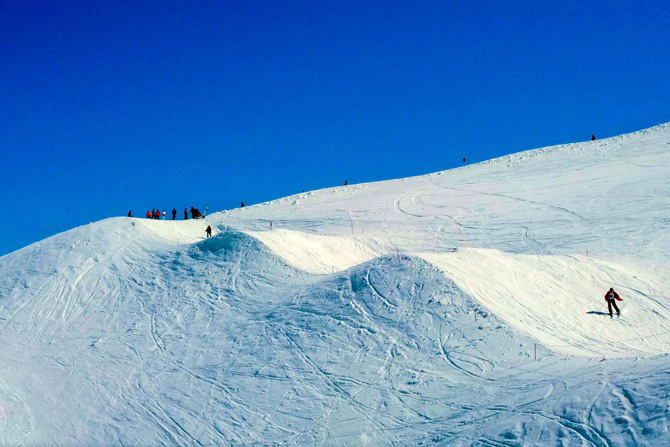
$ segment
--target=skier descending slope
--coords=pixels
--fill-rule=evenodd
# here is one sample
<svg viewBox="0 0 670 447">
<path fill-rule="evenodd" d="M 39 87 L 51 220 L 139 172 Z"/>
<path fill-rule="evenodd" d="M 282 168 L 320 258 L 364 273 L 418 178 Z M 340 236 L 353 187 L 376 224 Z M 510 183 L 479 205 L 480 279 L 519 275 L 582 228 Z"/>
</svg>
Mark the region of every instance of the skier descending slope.
<svg viewBox="0 0 670 447">
<path fill-rule="evenodd" d="M 610 288 L 608 292 L 607 292 L 605 296 L 605 300 L 608 302 L 608 306 L 610 317 L 614 316 L 613 315 L 612 310 L 612 305 L 617 312 L 617 316 L 620 316 L 620 311 L 617 306 L 615 300 L 623 301 L 617 293 L 618 292 L 615 292 L 613 288 Z"/>
</svg>

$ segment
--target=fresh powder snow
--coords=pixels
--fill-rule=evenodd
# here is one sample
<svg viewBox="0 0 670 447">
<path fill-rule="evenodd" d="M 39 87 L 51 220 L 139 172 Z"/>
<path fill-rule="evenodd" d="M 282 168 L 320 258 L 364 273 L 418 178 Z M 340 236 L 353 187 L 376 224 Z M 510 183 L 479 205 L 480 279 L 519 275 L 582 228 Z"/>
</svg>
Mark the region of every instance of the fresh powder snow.
<svg viewBox="0 0 670 447">
<path fill-rule="evenodd" d="M 670 305 L 667 292 L 670 287 L 670 124 L 665 124 L 629 135 L 527 151 L 461 168 L 417 177 L 313 191 L 246 208 L 215 213 L 202 220 L 174 221 L 112 218 L 82 226 L 0 257 L 0 445 L 133 445 L 506 446 L 657 446 L 670 444 Z M 622 297 L 620 317 L 611 318 L 603 295 L 612 286 Z M 212 238 L 204 238 L 207 224 L 214 229 Z"/>
</svg>

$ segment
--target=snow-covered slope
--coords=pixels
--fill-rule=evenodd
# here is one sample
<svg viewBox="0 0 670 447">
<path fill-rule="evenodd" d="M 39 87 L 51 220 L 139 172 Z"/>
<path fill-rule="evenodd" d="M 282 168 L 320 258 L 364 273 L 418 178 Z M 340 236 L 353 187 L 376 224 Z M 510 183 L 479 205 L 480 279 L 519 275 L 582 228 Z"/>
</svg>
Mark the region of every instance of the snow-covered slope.
<svg viewBox="0 0 670 447">
<path fill-rule="evenodd" d="M 670 309 L 666 291 L 670 289 L 670 204 L 670 126 L 662 125 L 641 132 L 603 140 L 528 151 L 455 170 L 401 180 L 343 187 L 302 194 L 249 208 L 221 213 L 212 217 L 217 223 L 229 225 L 257 238 L 292 265 L 311 273 L 332 273 L 384 254 L 407 253 L 421 257 L 445 270 L 446 275 L 509 324 L 566 354 L 606 356 L 635 356 L 670 352 Z M 622 295 L 625 318 L 614 329 L 610 321 L 600 317 L 608 310 L 603 295 L 612 286 Z M 602 342 L 604 338 L 616 343 L 615 347 Z"/>
<path fill-rule="evenodd" d="M 668 353 L 670 349 L 669 259 L 670 125 L 662 126 L 606 140 L 538 149 L 450 171 L 406 179 L 321 190 L 209 216 L 205 221 L 159 221 L 113 218 L 74 229 L 0 258 L 0 445 L 507 445 L 666 445 L 670 440 Z M 622 317 L 610 320 L 603 295 L 611 285 L 624 297 Z M 215 227 L 214 238 L 203 238 L 207 223 Z"/>
</svg>

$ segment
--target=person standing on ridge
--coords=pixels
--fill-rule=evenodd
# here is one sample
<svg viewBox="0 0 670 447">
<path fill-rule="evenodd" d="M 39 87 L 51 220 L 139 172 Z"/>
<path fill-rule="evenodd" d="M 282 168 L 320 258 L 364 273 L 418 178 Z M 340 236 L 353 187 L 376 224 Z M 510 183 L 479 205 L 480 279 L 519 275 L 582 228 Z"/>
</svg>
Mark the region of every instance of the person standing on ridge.
<svg viewBox="0 0 670 447">
<path fill-rule="evenodd" d="M 348 182 L 345 178 L 344 185 L 347 186 L 348 184 Z"/>
<path fill-rule="evenodd" d="M 595 141 L 596 140 L 595 135 L 592 135 L 592 141 Z"/>
<path fill-rule="evenodd" d="M 244 208 L 245 205 L 243 201 L 241 201 L 241 206 L 239 207 Z"/>
<path fill-rule="evenodd" d="M 132 217 L 132 211 L 131 209 L 128 213 L 128 217 Z"/>
<path fill-rule="evenodd" d="M 208 239 L 211 235 L 212 231 L 211 225 L 208 225 L 205 231 Z"/>
<path fill-rule="evenodd" d="M 188 212 L 186 207 L 184 210 L 184 220 L 188 220 Z"/>
<path fill-rule="evenodd" d="M 172 213 L 172 220 L 176 220 L 176 215 L 177 213 L 176 208 L 173 208 Z"/>
<path fill-rule="evenodd" d="M 151 217 L 151 212 L 149 211 L 147 211 L 146 216 L 147 219 L 150 219 Z"/>
<path fill-rule="evenodd" d="M 620 311 L 617 306 L 615 300 L 622 301 L 623 301 L 617 293 L 618 292 L 615 292 L 613 288 L 610 288 L 608 292 L 605 295 L 605 299 L 608 303 L 608 307 L 610 316 L 611 318 L 613 316 L 612 309 L 612 305 L 617 312 L 617 316 L 620 316 Z"/>
<path fill-rule="evenodd" d="M 155 219 L 156 216 L 155 209 L 152 209 L 151 214 L 151 218 L 154 219 Z"/>
<path fill-rule="evenodd" d="M 162 219 L 165 220 L 166 220 L 166 214 L 165 210 L 163 210 L 162 215 Z"/>
</svg>

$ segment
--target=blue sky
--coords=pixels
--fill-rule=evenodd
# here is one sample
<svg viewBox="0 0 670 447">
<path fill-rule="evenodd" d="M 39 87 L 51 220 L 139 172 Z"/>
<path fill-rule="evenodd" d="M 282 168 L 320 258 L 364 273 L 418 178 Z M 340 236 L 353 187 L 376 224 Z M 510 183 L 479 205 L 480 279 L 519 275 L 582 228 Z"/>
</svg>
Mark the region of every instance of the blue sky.
<svg viewBox="0 0 670 447">
<path fill-rule="evenodd" d="M 422 174 L 460 166 L 464 156 L 469 163 L 542 146 L 615 135 L 670 121 L 670 7 L 667 2 L 611 1 L 494 2 L 490 1 L 354 1 L 320 2 L 310 1 L 12 2 L 0 0 L 0 209 L 0 255 L 75 226 L 129 212 L 140 215 L 152 208 L 208 207 L 215 211 L 269 200 L 305 190 L 386 179 Z"/>
</svg>

